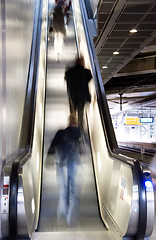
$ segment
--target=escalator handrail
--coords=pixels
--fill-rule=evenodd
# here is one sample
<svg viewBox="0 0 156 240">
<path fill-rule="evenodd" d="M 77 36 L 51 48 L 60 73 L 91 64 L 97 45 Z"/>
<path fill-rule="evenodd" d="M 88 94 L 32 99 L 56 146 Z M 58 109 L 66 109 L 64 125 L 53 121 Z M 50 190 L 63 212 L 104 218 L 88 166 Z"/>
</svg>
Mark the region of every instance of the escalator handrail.
<svg viewBox="0 0 156 240">
<path fill-rule="evenodd" d="M 17 205 L 18 187 L 18 177 L 19 161 L 14 161 L 12 165 L 12 169 L 10 177 L 10 184 L 9 201 L 9 235 L 11 240 L 12 240 L 16 239 L 17 235 Z"/>
<path fill-rule="evenodd" d="M 9 206 L 9 233 L 10 239 L 17 240 L 17 219 L 18 185 L 18 179 L 19 165 L 20 167 L 22 162 L 24 164 L 28 160 L 31 153 L 32 144 L 34 128 L 34 121 L 36 102 L 37 82 L 39 51 L 41 32 L 41 24 L 42 4 L 42 0 L 37 1 L 34 18 L 33 34 L 31 50 L 29 69 L 26 93 L 25 102 L 21 132 L 18 157 L 17 155 L 16 160 L 12 160 L 12 165 L 10 177 L 10 183 Z M 17 162 L 17 158 L 19 159 Z"/>
<path fill-rule="evenodd" d="M 88 33 L 88 29 L 87 25 L 85 21 L 84 10 L 85 9 L 83 1 L 79 1 L 81 11 L 83 23 L 85 27 L 85 31 L 86 37 L 88 41 L 89 46 L 88 49 L 92 49 L 92 50 L 89 50 L 90 58 L 93 62 L 92 67 L 94 69 L 95 77 L 94 83 L 95 85 L 97 95 L 97 99 L 101 116 L 104 131 L 106 138 L 108 150 L 109 150 L 111 155 L 114 155 L 116 159 L 121 161 L 127 164 L 129 164 L 134 167 L 132 168 L 136 173 L 137 178 L 138 182 L 139 204 L 139 216 L 138 229 L 136 237 L 136 239 L 144 239 L 146 233 L 147 219 L 147 200 L 146 193 L 145 180 L 142 168 L 140 162 L 132 159 L 128 157 L 128 161 L 123 158 L 123 160 L 119 155 L 119 149 L 117 144 L 113 126 L 112 123 L 110 114 L 106 98 L 106 96 L 103 84 L 101 77 L 100 70 L 98 64 L 97 56 L 93 50 L 93 43 L 89 42 L 91 41 Z M 112 140 L 113 137 L 116 140 Z"/>
<path fill-rule="evenodd" d="M 118 146 L 115 135 L 114 128 L 112 123 L 110 114 L 106 97 L 105 89 L 104 88 L 98 63 L 98 60 L 96 54 L 94 49 L 93 51 L 93 41 L 92 39 L 92 43 L 88 32 L 88 27 L 85 21 L 85 18 L 84 13 L 82 9 L 85 9 L 85 5 L 83 1 L 79 1 L 82 16 L 83 24 L 85 29 L 85 33 L 87 41 L 88 46 L 92 71 L 93 76 L 95 77 L 93 78 L 97 96 L 97 100 L 100 113 L 101 117 L 101 120 L 106 138 L 106 142 L 108 150 L 110 155 L 114 156 L 117 160 L 124 162 L 124 163 L 129 165 L 134 166 L 134 162 L 132 158 L 124 158 L 120 155 L 118 154 L 119 152 Z"/>
<path fill-rule="evenodd" d="M 19 147 L 19 151 L 27 153 L 31 151 L 32 145 L 33 136 L 34 124 L 35 118 L 34 120 L 36 103 L 37 82 L 38 67 L 39 51 L 39 50 L 41 31 L 41 12 L 42 0 L 39 0 L 37 4 L 35 12 L 34 21 L 33 33 L 31 51 L 29 69 L 28 73 L 28 77 L 26 93 L 24 110 L 23 115 L 23 119 L 22 123 L 20 140 Z"/>
<path fill-rule="evenodd" d="M 138 160 L 133 164 L 135 164 L 135 168 L 136 174 L 138 177 L 138 184 L 139 192 L 138 190 L 139 196 L 139 213 L 138 230 L 136 235 L 136 239 L 144 239 L 146 233 L 147 219 L 147 201 L 145 185 L 145 181 L 142 169 L 141 170 L 141 166 Z"/>
</svg>

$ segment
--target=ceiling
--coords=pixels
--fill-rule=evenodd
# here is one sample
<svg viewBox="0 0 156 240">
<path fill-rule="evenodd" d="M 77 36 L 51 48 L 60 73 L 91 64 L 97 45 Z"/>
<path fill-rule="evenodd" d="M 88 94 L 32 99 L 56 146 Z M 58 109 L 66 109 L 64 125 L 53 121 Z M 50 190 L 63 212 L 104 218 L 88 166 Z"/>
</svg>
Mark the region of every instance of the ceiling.
<svg viewBox="0 0 156 240">
<path fill-rule="evenodd" d="M 110 108 L 115 112 L 119 110 L 128 108 L 135 104 L 135 108 L 145 108 L 156 109 L 156 30 L 156 0 L 102 0 L 98 2 L 97 13 L 97 23 L 98 35 L 94 38 L 94 42 L 104 84 Z M 130 33 L 130 29 L 137 29 L 137 33 Z M 120 52 L 117 56 L 112 53 L 116 51 Z M 104 66 L 108 68 L 101 68 Z"/>
</svg>

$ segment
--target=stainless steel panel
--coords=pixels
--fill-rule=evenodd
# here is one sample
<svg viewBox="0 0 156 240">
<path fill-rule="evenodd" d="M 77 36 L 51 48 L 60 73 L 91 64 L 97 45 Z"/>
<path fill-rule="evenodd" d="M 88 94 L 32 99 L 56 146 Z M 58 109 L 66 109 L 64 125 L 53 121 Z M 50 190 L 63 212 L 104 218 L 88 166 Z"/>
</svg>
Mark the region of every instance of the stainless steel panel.
<svg viewBox="0 0 156 240">
<path fill-rule="evenodd" d="M 7 56 L 6 59 L 7 66 L 6 89 L 7 99 L 6 103 L 7 125 L 7 130 L 5 133 L 7 137 L 7 156 L 18 149 L 18 144 L 20 133 L 25 94 L 31 49 L 35 9 L 37 4 L 39 4 L 39 0 L 20 1 L 16 0 L 14 1 L 7 1 L 6 8 L 6 16 L 8 33 L 6 41 Z M 42 27 L 39 64 L 38 77 L 38 87 L 36 107 L 36 117 L 34 133 L 32 155 L 27 161 L 22 169 L 22 162 L 20 170 L 18 191 L 17 222 L 17 231 L 19 235 L 25 235 L 29 234 L 31 236 L 32 231 L 35 231 L 37 224 L 39 215 L 40 201 L 41 179 L 42 148 L 44 117 L 44 103 L 45 85 L 46 53 L 46 44 L 47 28 L 46 19 L 42 21 Z M 48 7 L 47 0 L 45 0 L 42 9 L 46 16 Z M 8 219 L 6 219 L 6 226 L 8 226 Z M 6 227 L 3 225 L 4 231 Z"/>
<path fill-rule="evenodd" d="M 0 112 L 0 144 L 1 142 L 0 146 L 2 146 L 0 149 L 0 155 L 2 159 L 4 159 L 6 155 L 6 137 L 5 133 L 6 129 L 6 111 L 5 107 L 6 103 L 6 42 L 6 27 L 5 8 L 5 1 L 3 0 L 1 2 L 0 8 L 1 8 L 0 14 L 1 28 L 0 34 L 1 32 L 0 45 L 0 107 L 1 105 Z"/>
<path fill-rule="evenodd" d="M 137 181 L 135 174 L 133 177 L 133 192 L 132 197 L 131 208 L 129 222 L 127 230 L 128 236 L 133 236 L 135 232 L 136 233 L 138 228 L 139 214 L 139 195 Z"/>
<path fill-rule="evenodd" d="M 0 185 L 1 193 L 1 205 L 0 203 L 1 207 L 1 230 L 0 235 L 4 237 L 3 238 L 7 237 L 9 232 L 8 219 L 9 221 L 9 186 L 10 178 L 7 174 L 7 176 L 4 176 L 2 180 Z M 3 186 L 8 186 L 7 188 L 3 188 Z"/>
<path fill-rule="evenodd" d="M 152 235 L 154 224 L 155 218 L 155 211 L 154 194 L 154 187 L 152 181 L 152 180 L 149 169 L 147 167 L 143 166 L 143 169 L 145 181 L 146 194 L 147 202 L 147 218 L 146 235 L 147 237 Z"/>
<path fill-rule="evenodd" d="M 104 135 L 103 126 L 102 126 L 100 114 L 96 97 L 95 89 L 93 80 L 90 85 L 90 91 L 92 94 L 92 101 L 89 107 L 87 112 L 89 128 L 91 139 L 94 166 L 97 186 L 98 196 L 100 206 L 101 216 L 106 225 L 110 230 L 114 232 L 116 239 L 121 239 L 126 232 L 128 225 L 130 213 L 132 199 L 133 189 L 132 190 L 133 183 L 133 179 L 131 166 L 127 165 L 122 162 L 118 161 L 109 155 L 106 136 Z M 86 66 L 91 67 L 89 63 L 88 49 L 86 43 L 86 37 L 81 24 L 81 18 L 79 14 L 77 0 L 74 1 L 74 9 L 77 27 L 78 38 L 80 43 L 80 51 L 85 57 L 86 62 Z"/>
<path fill-rule="evenodd" d="M 25 211 L 25 207 L 23 191 L 22 174 L 19 174 L 18 185 L 18 196 L 17 203 L 18 201 L 17 210 L 17 216 L 18 216 L 17 220 L 17 224 L 18 234 L 21 235 L 26 235 L 28 234 L 27 229 L 26 216 Z"/>
<path fill-rule="evenodd" d="M 93 153 L 93 158 L 94 162 L 96 179 L 101 213 L 103 219 L 108 228 L 115 233 L 116 238 L 119 239 L 123 237 L 126 233 L 128 228 L 133 234 L 137 233 L 138 220 L 139 216 L 139 206 L 138 183 L 136 183 L 133 174 L 133 161 L 129 159 L 125 159 L 121 156 L 122 161 L 117 160 L 117 159 L 109 154 L 107 143 L 107 136 L 104 136 L 103 131 L 103 127 L 101 123 L 99 110 L 96 98 L 95 96 L 93 82 L 91 86 L 92 98 L 92 102 L 87 112 L 89 120 L 89 128 L 91 137 L 91 141 Z M 85 42 L 80 21 L 80 17 L 77 17 L 78 21 L 77 22 L 79 34 L 78 35 L 81 43 L 82 49 L 85 54 L 85 60 L 88 57 L 83 42 Z M 76 1 L 74 1 L 74 5 L 76 5 Z M 94 58 L 94 62 L 96 61 Z"/>
<path fill-rule="evenodd" d="M 0 9 L 0 13 L 3 12 L 3 22 L 2 19 L 2 13 L 0 18 L 3 23 L 3 29 L 1 33 L 4 38 L 0 37 L 0 59 L 2 63 L 0 67 L 0 101 L 4 102 L 0 105 L 4 107 L 0 109 L 1 122 L 0 127 L 0 132 L 1 140 L 3 143 L 3 157 L 1 151 L 0 154 L 3 158 L 7 157 L 8 161 L 11 158 L 12 154 L 17 152 L 18 148 L 22 118 L 24 103 L 25 99 L 25 95 L 28 73 L 30 55 L 31 51 L 31 45 L 32 39 L 35 4 L 36 0 L 29 0 L 31 1 L 23 0 L 20 1 L 18 0 L 13 1 L 10 0 L 6 1 L 1 1 Z M 3 93 L 3 100 L 2 99 L 2 91 Z M 5 8 L 3 7 L 5 2 Z M 3 139 L 5 135 L 6 139 Z"/>
<path fill-rule="evenodd" d="M 42 167 L 42 157 L 43 143 L 44 121 L 44 117 L 45 95 L 46 61 L 47 36 L 47 19 L 43 19 L 41 27 L 41 37 L 39 53 L 39 57 L 38 78 L 38 83 L 36 103 L 34 130 L 31 156 L 27 162 L 23 165 L 22 172 L 23 196 L 24 196 L 25 212 L 26 216 L 27 230 L 30 237 L 37 227 L 38 225 L 40 206 L 41 181 Z M 42 13 L 43 18 L 48 15 L 48 0 L 43 0 Z M 17 232 L 23 231 L 21 224 L 20 224 Z M 22 206 L 19 205 L 19 210 Z M 21 217 L 24 214 L 22 213 Z"/>
</svg>

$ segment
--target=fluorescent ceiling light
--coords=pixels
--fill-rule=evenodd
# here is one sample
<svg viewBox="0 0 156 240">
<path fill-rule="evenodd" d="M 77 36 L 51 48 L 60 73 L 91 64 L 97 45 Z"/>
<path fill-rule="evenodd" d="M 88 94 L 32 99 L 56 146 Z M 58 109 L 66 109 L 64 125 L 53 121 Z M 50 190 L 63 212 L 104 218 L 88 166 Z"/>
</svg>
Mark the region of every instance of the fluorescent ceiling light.
<svg viewBox="0 0 156 240">
<path fill-rule="evenodd" d="M 115 55 L 118 55 L 119 53 L 120 52 L 116 51 L 112 53 Z"/>
<path fill-rule="evenodd" d="M 137 31 L 137 29 L 132 29 L 131 28 L 130 33 L 136 33 Z"/>
</svg>

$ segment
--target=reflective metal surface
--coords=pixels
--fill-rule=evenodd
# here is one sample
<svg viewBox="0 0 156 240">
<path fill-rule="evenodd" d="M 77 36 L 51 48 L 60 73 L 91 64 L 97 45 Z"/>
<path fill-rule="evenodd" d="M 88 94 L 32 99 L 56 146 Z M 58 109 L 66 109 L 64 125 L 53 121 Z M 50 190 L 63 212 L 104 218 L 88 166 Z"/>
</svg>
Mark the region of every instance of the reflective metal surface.
<svg viewBox="0 0 156 240">
<path fill-rule="evenodd" d="M 19 174 L 18 186 L 18 190 L 17 207 L 17 217 L 18 215 L 17 221 L 17 225 L 18 233 L 19 235 L 23 235 L 23 236 L 28 234 L 27 229 L 26 216 L 25 209 L 25 205 L 23 191 L 23 187 L 22 174 Z"/>
<path fill-rule="evenodd" d="M 148 170 L 147 166 L 146 166 L 141 167 L 143 168 L 143 172 L 145 180 L 146 193 L 147 203 L 147 223 L 146 232 L 146 236 L 151 236 L 151 235 L 153 231 L 155 215 L 155 208 L 154 199 L 155 201 L 154 196 L 154 189 L 153 185 L 152 180 L 149 169 Z"/>
<path fill-rule="evenodd" d="M 9 232 L 9 227 L 8 223 L 9 219 L 9 191 L 10 185 L 9 187 L 10 183 L 10 176 L 4 176 L 1 183 L 1 197 L 2 195 L 1 200 L 1 236 L 6 237 L 8 236 Z"/>
<path fill-rule="evenodd" d="M 90 106 L 88 109 L 87 114 L 92 147 L 94 167 L 98 194 L 98 198 L 101 212 L 101 216 L 104 222 L 110 231 L 114 233 L 116 239 L 121 239 L 127 233 L 130 235 L 136 233 L 138 221 L 138 211 L 139 207 L 138 200 L 138 189 L 136 181 L 136 177 L 133 173 L 132 165 L 127 163 L 132 162 L 129 158 L 125 159 L 125 163 L 122 161 L 117 161 L 109 152 L 107 142 L 107 136 L 104 135 L 97 101 L 94 86 L 92 80 L 90 87 L 92 95 L 92 101 Z M 39 79 L 39 89 L 37 94 L 36 115 L 32 155 L 21 170 L 19 177 L 18 200 L 18 234 L 25 234 L 28 232 L 30 237 L 37 227 L 38 221 L 40 202 L 41 169 L 43 137 L 43 116 L 44 111 L 43 106 L 44 100 L 45 62 L 45 53 L 46 51 L 45 42 L 43 41 L 41 47 L 43 55 L 41 53 L 41 60 L 44 64 L 40 64 Z M 85 56 L 86 66 L 90 68 L 89 56 L 85 36 L 81 22 L 81 18 L 79 10 L 79 7 L 77 8 L 78 1 L 73 1 L 75 8 L 75 13 L 79 13 L 76 17 L 76 21 L 80 45 L 80 50 Z M 147 237 L 151 234 L 154 215 L 153 214 L 153 190 L 150 184 L 146 188 L 146 194 L 148 201 L 147 211 L 148 213 L 148 223 L 146 231 Z M 46 26 L 44 30 L 43 40 L 46 36 Z M 41 237 L 43 234 L 37 236 L 34 233 L 34 237 Z M 49 124 L 53 118 L 48 118 Z M 14 141 L 16 146 L 18 141 Z M 59 87 L 59 83 L 57 82 L 57 87 Z M 62 87 L 59 92 L 62 93 Z M 63 120 L 64 119 L 60 119 L 62 124 Z M 57 237 L 63 236 L 58 234 Z M 107 239 L 111 236 L 108 234 Z M 20 56 L 17 54 L 18 60 Z M 57 72 L 54 73 L 58 77 Z M 25 90 L 25 83 L 23 88 Z M 51 236 L 47 234 L 48 238 Z M 41 70 L 43 67 L 43 73 Z"/>
<path fill-rule="evenodd" d="M 130 214 L 129 222 L 127 231 L 126 235 L 130 236 L 134 236 L 134 233 L 136 233 L 138 228 L 139 214 L 139 195 L 138 190 L 137 177 L 135 173 L 133 175 L 133 183 L 132 192 L 133 190 L 132 198 Z"/>
<path fill-rule="evenodd" d="M 46 61 L 47 39 L 47 20 L 45 16 L 47 16 L 48 6 L 48 0 L 43 0 L 43 4 L 41 10 L 41 16 L 43 16 L 41 27 L 41 41 L 40 41 L 38 75 L 38 83 L 36 103 L 35 120 L 33 136 L 32 150 L 30 158 L 25 162 L 21 163 L 21 176 L 23 187 L 23 191 L 25 210 L 27 229 L 28 235 L 31 237 L 32 232 L 34 232 L 38 225 L 40 207 L 41 187 L 42 163 L 43 138 L 44 126 L 44 117 L 45 95 L 45 88 L 46 66 Z M 19 224 L 18 233 L 22 232 L 23 228 L 21 224 Z M 20 210 L 20 204 L 19 207 Z"/>
<path fill-rule="evenodd" d="M 1 137 L 0 142 L 3 143 L 3 149 L 0 149 L 0 156 L 9 160 L 13 154 L 17 153 L 19 141 L 23 111 L 29 66 L 29 62 L 31 50 L 31 43 L 32 39 L 35 4 L 36 0 L 29 0 L 31 1 L 23 0 L 19 1 L 17 0 L 13 1 L 9 0 L 7 1 L 1 1 L 0 10 L 0 20 L 2 24 L 0 24 L 2 28 L 0 32 L 0 89 L 0 100 L 2 108 L 0 108 L 0 135 Z"/>
<path fill-rule="evenodd" d="M 137 226 L 137 221 L 139 212 L 141 208 L 140 202 L 137 203 L 138 200 L 142 202 L 141 195 L 141 189 L 135 189 L 135 185 L 140 186 L 134 180 L 139 176 L 134 176 L 133 169 L 133 164 L 129 165 L 130 162 L 133 163 L 133 160 L 125 157 L 124 156 L 125 160 L 118 161 L 115 157 L 111 157 L 109 153 L 109 149 L 107 145 L 107 135 L 105 135 L 105 141 L 102 132 L 103 127 L 100 121 L 100 115 L 96 100 L 93 94 L 92 98 L 93 100 L 90 106 L 88 113 L 88 118 L 89 128 L 91 136 L 91 140 L 95 170 L 100 206 L 102 214 L 102 217 L 106 225 L 115 233 L 115 237 L 119 238 L 127 234 L 128 224 L 133 224 L 128 221 L 133 221 L 135 217 L 136 228 Z M 137 234 L 138 228 L 134 229 L 133 227 L 133 235 Z M 133 216 L 130 220 L 130 213 L 134 211 Z M 87 23 L 87 29 L 89 29 L 89 23 Z M 80 41 L 83 37 L 81 32 Z M 153 216 L 151 216 L 151 220 L 153 223 Z M 96 58 L 94 54 L 94 64 Z M 142 218 L 146 219 L 146 214 Z M 139 200 L 137 191 L 139 191 Z M 154 207 L 154 201 L 151 199 L 153 203 Z M 93 89 L 92 93 L 95 91 Z M 153 227 L 151 225 L 151 230 Z M 80 26 L 80 20 L 79 23 Z M 146 199 L 143 200 L 146 201 Z"/>
<path fill-rule="evenodd" d="M 36 117 L 33 140 L 33 150 L 20 163 L 20 170 L 18 187 L 17 212 L 17 234 L 20 235 L 31 236 L 32 231 L 35 231 L 38 222 L 40 205 L 41 178 L 42 160 L 43 131 L 44 121 L 45 79 L 46 59 L 46 55 L 47 19 L 45 18 L 42 22 L 42 30 L 41 39 L 39 49 L 40 52 L 39 57 L 39 70 L 37 69 L 38 74 L 36 74 L 38 78 L 38 88 L 36 102 Z M 29 68 L 29 62 L 31 55 L 31 45 L 32 41 L 34 18 L 36 12 L 37 16 L 40 2 L 36 1 L 25 1 L 19 3 L 17 2 L 18 8 L 17 7 L 18 13 L 16 14 L 16 3 L 8 5 L 13 11 L 11 16 L 18 20 L 14 22 L 14 27 L 22 31 L 21 35 L 20 35 L 13 39 L 20 41 L 19 45 L 19 49 L 13 48 L 17 50 L 17 54 L 15 54 L 15 58 L 18 57 L 16 62 L 17 66 L 12 64 L 12 69 L 18 75 L 18 69 L 24 78 L 20 77 L 21 79 L 17 79 L 17 81 L 21 80 L 17 85 L 10 81 L 10 84 L 7 89 L 8 91 L 8 98 L 10 97 L 9 93 L 14 95 L 13 91 L 10 92 L 10 88 L 13 90 L 14 87 L 19 94 L 16 95 L 15 101 L 11 103 L 10 107 L 12 107 L 15 102 L 16 105 L 16 99 L 18 102 L 18 108 L 12 108 L 13 113 L 16 115 L 16 118 L 10 117 L 9 121 L 15 121 L 18 126 L 18 130 L 14 125 L 13 129 L 8 127 L 8 134 L 13 144 L 10 149 L 18 144 L 17 138 L 19 141 L 21 122 L 22 118 L 23 110 L 22 108 L 24 104 L 28 70 Z M 46 0 L 45 0 L 42 9 L 41 13 L 43 16 L 47 16 L 48 5 Z M 5 226 L 2 226 L 4 234 L 8 235 L 8 230 L 6 231 L 5 229 L 8 224 L 8 217 L 5 222 Z M 5 165 L 4 174 L 9 173 L 10 166 Z M 10 135 L 12 130 L 13 130 L 14 141 L 12 140 Z M 23 43 L 23 39 L 28 42 L 28 45 Z M 9 56 L 14 60 L 11 51 Z M 23 80 L 23 88 L 21 89 L 22 80 Z M 17 118 L 20 113 L 20 120 Z M 20 51 L 20 47 L 22 44 L 22 50 Z M 24 59 L 24 64 L 22 61 L 22 56 Z M 23 76 L 23 70 L 26 73 Z M 22 99 L 19 98 L 21 93 Z M 36 6 L 38 8 L 35 13 Z M 18 9 L 21 9 L 22 10 L 23 7 L 23 12 Z M 16 114 L 17 109 L 19 114 Z M 36 16 L 36 23 L 38 19 Z M 11 35 L 9 39 L 11 42 Z M 26 20 L 26 26 L 24 26 Z M 24 44 L 26 48 L 23 48 Z M 8 64 L 10 63 L 8 59 Z M 25 163 L 23 168 L 23 163 Z M 9 111 L 9 107 L 7 110 Z M 20 16 L 22 19 L 21 21 Z"/>
</svg>

